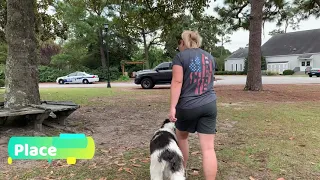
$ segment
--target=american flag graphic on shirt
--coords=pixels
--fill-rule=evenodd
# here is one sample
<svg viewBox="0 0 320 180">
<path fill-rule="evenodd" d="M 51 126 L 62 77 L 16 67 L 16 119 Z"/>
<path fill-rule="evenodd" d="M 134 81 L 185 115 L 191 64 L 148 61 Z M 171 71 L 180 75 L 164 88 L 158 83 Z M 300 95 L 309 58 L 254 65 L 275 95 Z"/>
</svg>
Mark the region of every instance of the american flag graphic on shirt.
<svg viewBox="0 0 320 180">
<path fill-rule="evenodd" d="M 191 72 L 190 75 L 190 84 L 196 84 L 195 94 L 198 95 L 200 95 L 204 93 L 204 92 L 208 90 L 208 85 L 210 84 L 212 76 L 212 71 L 213 69 L 212 64 L 213 64 L 212 60 L 203 54 L 202 53 L 201 57 L 198 56 L 191 60 L 191 62 L 189 66 Z"/>
</svg>

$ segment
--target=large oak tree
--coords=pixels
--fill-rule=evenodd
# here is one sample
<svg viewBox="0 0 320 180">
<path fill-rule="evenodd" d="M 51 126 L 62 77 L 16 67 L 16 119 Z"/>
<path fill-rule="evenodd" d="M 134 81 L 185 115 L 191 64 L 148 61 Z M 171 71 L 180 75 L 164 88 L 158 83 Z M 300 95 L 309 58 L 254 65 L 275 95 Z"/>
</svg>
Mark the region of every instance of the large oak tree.
<svg viewBox="0 0 320 180">
<path fill-rule="evenodd" d="M 36 0 L 7 0 L 7 14 L 6 37 L 8 45 L 8 53 L 5 72 L 6 76 L 5 95 L 5 108 L 13 108 L 26 106 L 30 104 L 40 104 L 40 97 L 38 84 L 39 80 L 38 79 L 37 42 L 35 31 L 35 14 Z"/>
</svg>

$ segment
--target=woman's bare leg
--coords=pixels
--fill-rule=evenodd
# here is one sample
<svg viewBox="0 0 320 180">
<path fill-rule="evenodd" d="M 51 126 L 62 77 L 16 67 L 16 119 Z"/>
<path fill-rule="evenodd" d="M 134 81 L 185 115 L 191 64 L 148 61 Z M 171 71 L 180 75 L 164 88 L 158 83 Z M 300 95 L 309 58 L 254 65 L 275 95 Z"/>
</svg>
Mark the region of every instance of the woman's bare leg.
<svg viewBox="0 0 320 180">
<path fill-rule="evenodd" d="M 204 134 L 198 133 L 202 154 L 203 167 L 205 178 L 207 180 L 215 180 L 217 172 L 217 162 L 216 155 L 214 147 L 214 139 L 215 135 L 213 134 Z"/>
</svg>

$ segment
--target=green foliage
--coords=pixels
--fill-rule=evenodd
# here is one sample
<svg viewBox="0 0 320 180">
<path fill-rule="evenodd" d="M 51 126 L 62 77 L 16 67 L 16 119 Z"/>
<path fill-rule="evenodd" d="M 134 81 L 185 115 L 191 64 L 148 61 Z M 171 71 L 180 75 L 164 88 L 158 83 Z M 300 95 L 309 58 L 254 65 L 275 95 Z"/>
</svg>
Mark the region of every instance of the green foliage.
<svg viewBox="0 0 320 180">
<path fill-rule="evenodd" d="M 7 44 L 3 42 L 1 43 L 0 41 L 0 64 L 5 64 L 7 58 L 7 54 L 8 48 Z"/>
<path fill-rule="evenodd" d="M 267 65 L 266 60 L 264 56 L 261 56 L 261 70 L 267 70 Z M 244 67 L 244 72 L 247 73 L 248 67 L 248 58 L 245 58 L 244 64 L 245 62 Z"/>
<path fill-rule="evenodd" d="M 267 71 L 266 70 L 264 74 L 268 76 L 275 76 L 279 75 L 277 72 Z"/>
<path fill-rule="evenodd" d="M 289 70 L 284 70 L 283 73 L 283 75 L 293 75 L 295 72 L 292 70 L 291 70 L 287 69 Z"/>
<path fill-rule="evenodd" d="M 246 75 L 246 73 L 242 71 L 217 71 L 216 70 L 215 75 Z"/>
<path fill-rule="evenodd" d="M 293 7 L 294 7 L 296 11 L 294 12 L 297 13 L 299 15 L 301 20 L 303 20 L 307 19 L 311 16 L 315 16 L 316 18 L 320 17 L 320 10 L 319 12 L 320 6 L 320 1 L 318 0 L 294 0 L 293 3 Z"/>
<path fill-rule="evenodd" d="M 87 67 L 80 67 L 77 69 L 60 69 L 53 67 L 44 66 L 40 66 L 39 69 L 39 81 L 42 82 L 55 82 L 58 77 L 65 76 L 76 71 L 81 71 L 86 72 L 90 74 L 98 75 L 100 79 L 100 81 L 106 81 L 107 79 L 107 74 L 104 73 L 102 68 L 94 69 L 94 70 L 86 68 Z M 116 80 L 120 77 L 121 73 L 117 67 L 110 67 L 110 74 L 111 72 L 110 79 L 112 80 Z"/>
<path fill-rule="evenodd" d="M 130 80 L 130 77 L 129 76 L 121 75 L 118 80 L 119 81 L 124 81 L 125 82 Z"/>
<path fill-rule="evenodd" d="M 54 1 L 52 0 L 40 0 L 42 1 L 37 1 L 37 6 L 35 10 L 36 25 L 35 29 L 38 41 L 46 41 L 50 39 L 54 39 L 57 37 L 59 37 L 63 39 L 66 39 L 66 32 L 68 27 L 67 24 L 63 23 L 64 22 L 59 21 L 58 17 L 54 15 L 48 14 L 48 9 L 53 5 Z M 7 18 L 7 0 L 1 0 L 0 5 L 0 42 L 5 42 L 5 29 Z"/>
<path fill-rule="evenodd" d="M 4 79 L 0 79 L 0 87 L 4 87 L 5 85 L 5 80 Z"/>
<path fill-rule="evenodd" d="M 237 0 L 239 1 L 231 0 L 225 0 L 225 2 L 224 6 L 220 7 L 215 7 L 215 11 L 217 11 L 220 17 L 221 22 L 223 22 L 229 24 L 228 30 L 235 31 L 241 28 L 248 30 L 249 30 L 250 18 L 250 1 L 248 0 Z M 273 21 L 277 18 L 280 11 L 285 5 L 286 4 L 285 0 L 266 0 L 266 1 L 264 5 L 263 17 L 263 21 Z"/>
</svg>

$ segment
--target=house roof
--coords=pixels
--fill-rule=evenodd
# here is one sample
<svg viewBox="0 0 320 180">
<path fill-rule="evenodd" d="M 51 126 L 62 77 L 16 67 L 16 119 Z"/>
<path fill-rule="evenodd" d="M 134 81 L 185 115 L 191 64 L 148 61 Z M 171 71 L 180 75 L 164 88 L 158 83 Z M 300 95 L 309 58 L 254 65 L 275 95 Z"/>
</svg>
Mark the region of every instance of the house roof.
<svg viewBox="0 0 320 180">
<path fill-rule="evenodd" d="M 314 29 L 312 30 L 300 31 L 275 35 L 270 38 L 262 47 L 262 51 L 264 56 L 286 55 L 295 54 L 301 54 L 316 53 L 320 52 L 320 29 Z"/>
<path fill-rule="evenodd" d="M 228 58 L 227 56 L 227 59 L 236 58 L 246 58 L 248 55 L 248 49 L 247 47 L 245 48 L 240 48 L 232 53 Z"/>
<path fill-rule="evenodd" d="M 302 54 L 304 55 L 300 55 L 299 58 L 309 58 L 313 55 L 311 54 Z"/>
</svg>

